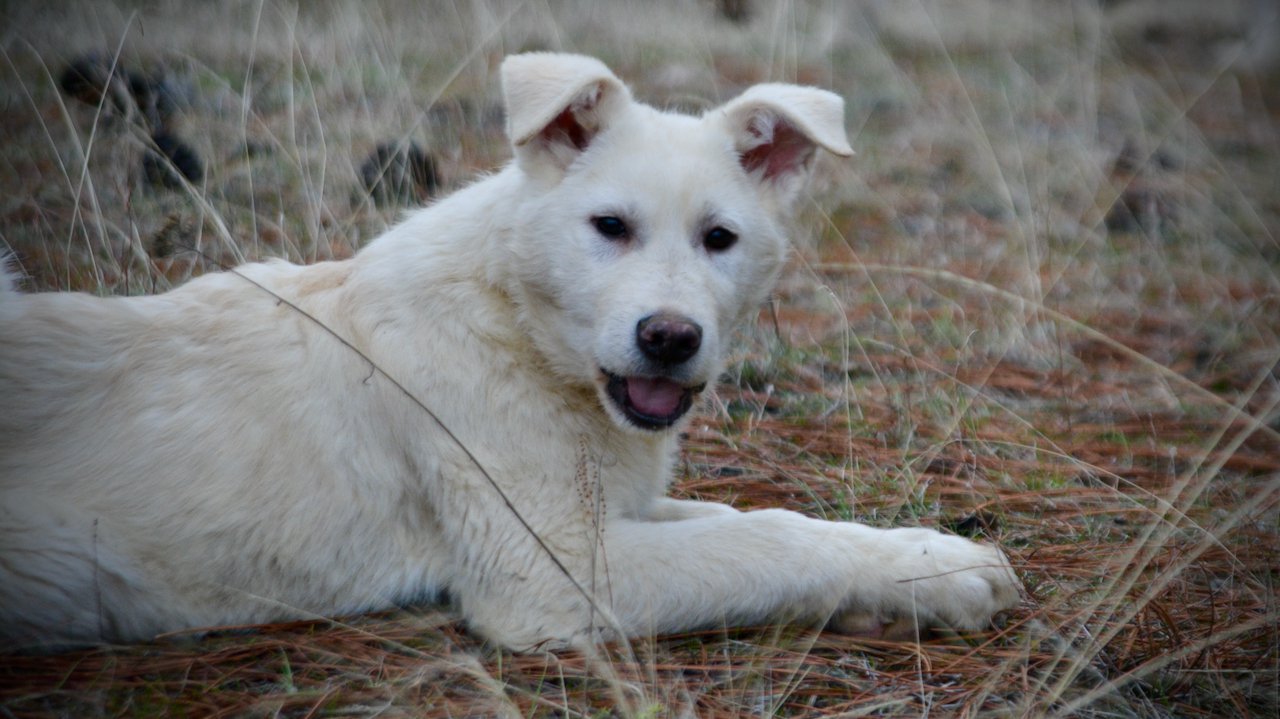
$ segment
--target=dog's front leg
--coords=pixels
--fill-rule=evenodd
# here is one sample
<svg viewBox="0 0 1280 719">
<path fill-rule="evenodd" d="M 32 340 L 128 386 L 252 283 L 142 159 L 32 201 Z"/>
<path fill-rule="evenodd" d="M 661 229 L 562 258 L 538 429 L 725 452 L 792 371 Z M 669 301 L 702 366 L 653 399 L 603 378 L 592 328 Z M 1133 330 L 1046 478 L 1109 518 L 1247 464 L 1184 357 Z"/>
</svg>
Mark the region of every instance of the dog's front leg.
<svg viewBox="0 0 1280 719">
<path fill-rule="evenodd" d="M 665 522 L 676 521 L 738 513 L 736 509 L 728 505 L 720 503 L 707 501 L 678 499 L 667 497 L 662 497 L 653 501 L 646 510 L 644 518 L 651 521 L 660 521 Z"/>
<path fill-rule="evenodd" d="M 1018 602 L 1019 584 L 1003 555 L 994 547 L 920 528 L 882 530 L 851 523 L 827 522 L 780 509 L 749 512 L 718 512 L 713 515 L 666 522 L 617 520 L 608 524 L 604 535 L 611 607 L 627 634 L 646 635 L 710 626 L 778 619 L 833 623 L 863 632 L 885 626 L 947 626 L 971 630 L 985 626 L 994 614 Z"/>
</svg>

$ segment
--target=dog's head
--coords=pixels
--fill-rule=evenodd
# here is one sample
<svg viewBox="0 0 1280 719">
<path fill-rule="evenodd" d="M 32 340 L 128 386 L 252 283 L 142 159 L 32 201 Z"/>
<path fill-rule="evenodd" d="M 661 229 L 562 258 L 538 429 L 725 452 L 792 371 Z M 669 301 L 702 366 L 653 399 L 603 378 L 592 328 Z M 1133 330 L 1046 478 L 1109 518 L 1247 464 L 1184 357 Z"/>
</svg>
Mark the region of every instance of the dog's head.
<svg viewBox="0 0 1280 719">
<path fill-rule="evenodd" d="M 509 278 L 531 336 L 561 379 L 594 386 L 604 407 L 620 426 L 646 431 L 665 430 L 683 418 L 700 392 L 722 371 L 728 334 L 764 302 L 783 264 L 788 245 L 782 224 L 808 178 L 817 147 L 844 156 L 852 154 L 843 129 L 843 102 L 838 96 L 820 89 L 778 84 L 757 85 L 725 105 L 698 117 L 662 112 L 633 101 L 627 88 L 599 61 L 582 56 L 536 53 L 509 57 L 502 66 L 508 133 L 514 148 L 520 189 L 511 200 L 520 226 L 510 228 Z"/>
</svg>

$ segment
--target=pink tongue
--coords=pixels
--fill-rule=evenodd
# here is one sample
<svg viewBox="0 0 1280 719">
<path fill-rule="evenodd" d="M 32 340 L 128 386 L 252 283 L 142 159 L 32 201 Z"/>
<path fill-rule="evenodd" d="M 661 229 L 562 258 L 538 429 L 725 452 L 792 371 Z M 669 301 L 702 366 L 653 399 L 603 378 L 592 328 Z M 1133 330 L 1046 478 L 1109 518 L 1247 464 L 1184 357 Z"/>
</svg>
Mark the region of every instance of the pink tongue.
<svg viewBox="0 0 1280 719">
<path fill-rule="evenodd" d="M 655 417 L 666 417 L 672 415 L 677 409 L 684 393 L 682 386 L 669 380 L 658 378 L 631 377 L 627 379 L 627 394 L 632 407 L 643 414 Z"/>
</svg>

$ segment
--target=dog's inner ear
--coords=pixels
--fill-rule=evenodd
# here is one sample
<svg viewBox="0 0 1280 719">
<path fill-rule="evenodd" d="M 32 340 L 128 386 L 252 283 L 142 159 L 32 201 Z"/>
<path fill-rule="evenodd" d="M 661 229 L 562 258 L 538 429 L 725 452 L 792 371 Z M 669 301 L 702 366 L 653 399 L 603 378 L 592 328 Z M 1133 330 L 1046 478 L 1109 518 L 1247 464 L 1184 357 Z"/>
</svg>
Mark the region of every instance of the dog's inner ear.
<svg viewBox="0 0 1280 719">
<path fill-rule="evenodd" d="M 843 157 L 853 154 L 846 138 L 843 123 L 843 100 L 838 96 L 820 89 L 782 84 L 765 84 L 755 86 L 723 107 L 719 116 L 726 122 L 742 167 L 747 174 L 760 182 L 763 190 L 783 205 L 792 203 L 809 176 L 818 147 Z"/>
<path fill-rule="evenodd" d="M 544 130 L 543 135 L 557 138 L 562 141 L 566 141 L 578 150 L 586 149 L 590 135 L 575 115 L 572 109 L 566 109 Z"/>
<path fill-rule="evenodd" d="M 744 142 L 740 143 L 740 163 L 749 174 L 760 173 L 763 179 L 774 180 L 807 170 L 815 155 L 816 145 L 795 127 L 782 118 L 766 110 L 761 110 L 752 115 L 745 129 Z"/>
<path fill-rule="evenodd" d="M 600 116 L 597 111 L 604 89 L 597 84 L 587 88 L 534 136 L 530 141 L 551 153 L 560 169 L 565 169 L 576 154 L 584 151 L 601 128 Z"/>
</svg>

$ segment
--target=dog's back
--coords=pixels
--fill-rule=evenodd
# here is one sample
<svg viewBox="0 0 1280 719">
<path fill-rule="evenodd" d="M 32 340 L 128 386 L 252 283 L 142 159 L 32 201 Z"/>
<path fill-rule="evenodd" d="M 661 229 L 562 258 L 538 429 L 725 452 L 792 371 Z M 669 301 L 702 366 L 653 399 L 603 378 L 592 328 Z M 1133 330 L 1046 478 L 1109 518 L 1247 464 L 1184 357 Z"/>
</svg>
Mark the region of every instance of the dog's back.
<svg viewBox="0 0 1280 719">
<path fill-rule="evenodd" d="M 337 264 L 308 268 L 273 262 L 200 278 L 170 293 L 152 297 L 102 298 L 76 293 L 17 294 L 10 280 L 0 296 L 0 632 L 19 642 L 143 637 L 178 627 L 242 622 L 384 605 L 386 595 L 361 596 L 361 564 L 376 571 L 379 565 L 351 557 L 351 566 L 296 566 L 304 545 L 321 554 L 341 556 L 340 547 L 314 546 L 320 537 L 336 537 L 361 551 L 392 550 L 375 529 L 382 518 L 376 515 L 378 485 L 369 476 L 395 482 L 385 457 L 396 456 L 388 438 L 346 424 L 364 402 L 386 399 L 377 383 L 353 392 L 346 379 L 369 376 L 367 364 L 327 333 L 339 320 L 317 317 L 345 269 Z M 334 490 L 362 501 L 334 501 Z M 384 586 L 382 578 L 367 577 L 364 586 Z M 281 300 L 284 292 L 313 309 Z"/>
</svg>

